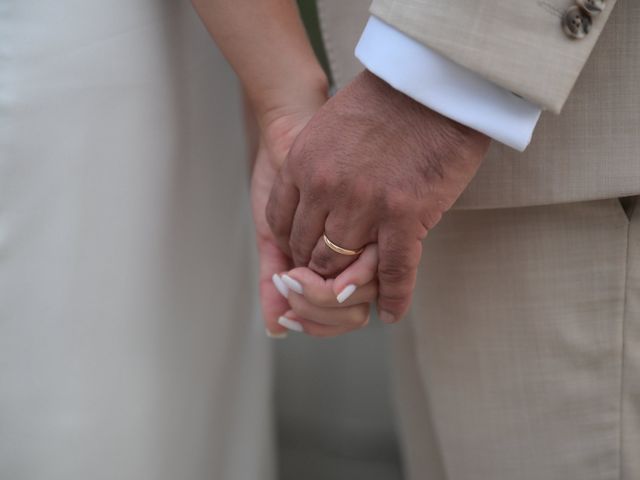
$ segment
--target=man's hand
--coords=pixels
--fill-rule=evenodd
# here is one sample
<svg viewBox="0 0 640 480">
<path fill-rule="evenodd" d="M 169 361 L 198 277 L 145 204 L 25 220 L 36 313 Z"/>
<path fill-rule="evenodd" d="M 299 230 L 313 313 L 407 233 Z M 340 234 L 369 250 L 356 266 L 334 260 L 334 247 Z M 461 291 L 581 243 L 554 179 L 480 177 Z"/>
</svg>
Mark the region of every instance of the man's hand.
<svg viewBox="0 0 640 480">
<path fill-rule="evenodd" d="M 279 249 L 265 218 L 265 207 L 278 170 L 279 156 L 268 151 L 264 139 L 257 152 L 252 179 L 252 202 L 255 224 L 260 267 L 259 278 L 261 304 L 268 334 L 273 337 L 280 338 L 286 335 L 286 330 L 303 331 L 307 334 L 318 337 L 328 337 L 345 334 L 363 327 L 369 322 L 369 305 L 377 296 L 377 283 L 375 279 L 377 263 L 377 248 L 373 245 L 369 246 L 358 260 L 337 278 L 326 281 L 307 268 L 300 268 L 287 272 L 292 266 L 292 260 Z"/>
<path fill-rule="evenodd" d="M 378 306 L 382 320 L 389 323 L 400 319 L 409 306 L 421 252 L 421 242 L 468 185 L 484 158 L 490 142 L 489 138 L 442 116 L 419 104 L 368 72 L 364 72 L 320 110 L 297 138 L 277 179 L 267 207 L 267 219 L 278 243 L 285 252 L 290 252 L 296 265 L 309 267 L 326 277 L 335 276 L 353 262 L 353 257 L 338 255 L 327 248 L 322 239 L 323 232 L 337 245 L 351 250 L 377 241 L 379 252 L 378 278 L 379 282 Z"/>
</svg>

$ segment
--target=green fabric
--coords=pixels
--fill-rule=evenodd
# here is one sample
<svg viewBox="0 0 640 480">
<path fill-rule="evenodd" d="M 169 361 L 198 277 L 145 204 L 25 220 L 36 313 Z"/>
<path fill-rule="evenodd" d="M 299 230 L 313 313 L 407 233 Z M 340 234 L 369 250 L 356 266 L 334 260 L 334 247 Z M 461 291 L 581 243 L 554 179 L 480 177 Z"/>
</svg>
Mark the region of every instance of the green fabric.
<svg viewBox="0 0 640 480">
<path fill-rule="evenodd" d="M 318 59 L 325 71 L 330 81 L 332 81 L 331 74 L 323 41 L 320 28 L 316 3 L 316 0 L 297 0 L 300 11 L 300 13 L 315 53 Z"/>
</svg>

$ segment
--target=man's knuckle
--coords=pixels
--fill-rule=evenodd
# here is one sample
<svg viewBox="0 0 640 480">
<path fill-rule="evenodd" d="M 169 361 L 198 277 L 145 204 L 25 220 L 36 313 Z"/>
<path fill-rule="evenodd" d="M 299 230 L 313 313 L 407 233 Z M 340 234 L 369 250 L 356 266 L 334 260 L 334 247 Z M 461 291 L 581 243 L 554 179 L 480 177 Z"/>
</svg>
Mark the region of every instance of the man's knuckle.
<svg viewBox="0 0 640 480">
<path fill-rule="evenodd" d="M 316 197 L 318 197 L 324 194 L 329 191 L 333 190 L 333 186 L 335 182 L 334 175 L 329 173 L 323 172 L 315 172 L 309 176 L 309 178 L 307 182 L 309 187 L 310 193 Z"/>
<path fill-rule="evenodd" d="M 293 264 L 294 267 L 296 268 L 300 267 L 304 267 L 308 265 L 308 260 L 298 255 L 292 254 L 291 257 Z"/>
<path fill-rule="evenodd" d="M 294 241 L 290 241 L 289 244 L 290 250 L 293 256 L 297 258 L 303 258 L 309 254 L 305 250 L 300 243 Z"/>
<path fill-rule="evenodd" d="M 379 270 L 379 277 L 382 282 L 389 281 L 397 281 L 403 279 L 412 274 L 413 268 L 408 263 L 400 261 L 392 261 L 395 259 L 391 258 L 389 262 L 381 266 Z"/>
<path fill-rule="evenodd" d="M 379 301 L 384 304 L 388 306 L 400 307 L 405 304 L 408 300 L 408 294 L 404 290 L 394 289 L 380 294 Z"/>
<path fill-rule="evenodd" d="M 323 250 L 319 251 L 316 249 L 312 256 L 312 261 L 315 266 L 321 269 L 327 268 L 331 263 L 331 257 L 329 253 Z"/>
<path fill-rule="evenodd" d="M 391 238 L 389 243 L 384 246 L 382 250 L 383 259 L 381 268 L 385 270 L 403 269 L 407 268 L 410 261 L 409 257 L 409 253 L 406 248 L 399 247 L 401 238 L 396 238 L 398 239 Z M 402 237 L 402 232 L 397 236 Z"/>
<path fill-rule="evenodd" d="M 416 200 L 408 192 L 395 190 L 386 192 L 383 203 L 384 212 L 391 218 L 396 219 L 412 215 L 416 208 Z"/>
<path fill-rule="evenodd" d="M 327 265 L 329 260 L 327 255 L 323 253 L 314 253 L 312 257 L 311 262 L 315 268 L 316 267 L 322 269 L 326 268 Z"/>
<path fill-rule="evenodd" d="M 310 268 L 323 278 L 327 278 L 331 276 L 332 272 L 332 268 L 328 264 L 319 262 L 313 259 L 310 264 Z"/>
<path fill-rule="evenodd" d="M 341 189 L 346 193 L 349 200 L 361 202 L 366 205 L 369 204 L 372 197 L 372 186 L 370 181 L 363 179 L 356 178 L 349 182 L 346 181 L 346 179 L 341 182 Z"/>
</svg>

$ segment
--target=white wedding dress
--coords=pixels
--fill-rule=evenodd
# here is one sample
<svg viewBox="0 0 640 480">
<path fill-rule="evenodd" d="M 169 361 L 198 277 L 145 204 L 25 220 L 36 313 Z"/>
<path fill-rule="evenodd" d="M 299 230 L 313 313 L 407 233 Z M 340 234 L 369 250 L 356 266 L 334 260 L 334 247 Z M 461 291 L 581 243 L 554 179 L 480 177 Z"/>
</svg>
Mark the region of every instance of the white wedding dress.
<svg viewBox="0 0 640 480">
<path fill-rule="evenodd" d="M 246 165 L 239 92 L 233 76 L 187 2 L 149 0 L 0 0 L 0 479 L 15 480 L 270 480 L 273 470 L 269 348 L 255 305 L 254 247 L 248 206 Z"/>
</svg>

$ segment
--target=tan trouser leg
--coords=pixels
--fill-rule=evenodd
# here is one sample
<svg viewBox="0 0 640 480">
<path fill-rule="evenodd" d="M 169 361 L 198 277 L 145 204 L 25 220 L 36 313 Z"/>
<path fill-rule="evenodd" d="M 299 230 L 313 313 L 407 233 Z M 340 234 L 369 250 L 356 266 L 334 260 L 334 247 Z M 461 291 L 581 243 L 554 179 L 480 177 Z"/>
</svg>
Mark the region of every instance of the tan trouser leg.
<svg viewBox="0 0 640 480">
<path fill-rule="evenodd" d="M 412 319 L 398 327 L 395 350 L 397 390 L 409 477 L 415 480 L 528 479 L 594 480 L 640 478 L 638 454 L 640 450 L 639 383 L 640 367 L 640 218 L 636 213 L 630 221 L 618 199 L 571 204 L 513 209 L 451 212 L 427 239 Z"/>
</svg>

